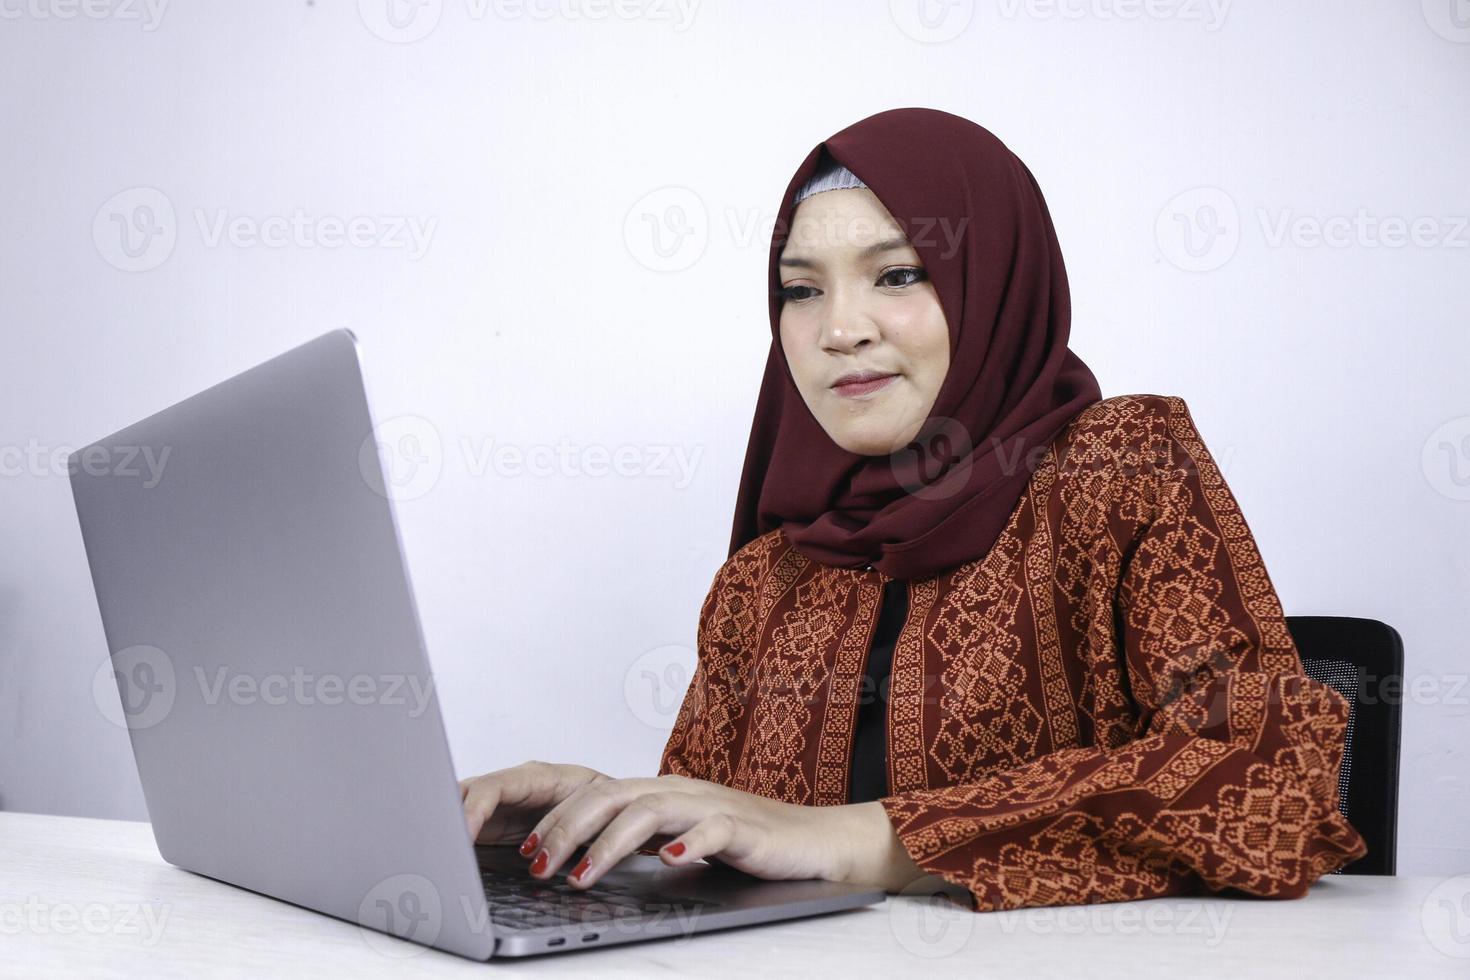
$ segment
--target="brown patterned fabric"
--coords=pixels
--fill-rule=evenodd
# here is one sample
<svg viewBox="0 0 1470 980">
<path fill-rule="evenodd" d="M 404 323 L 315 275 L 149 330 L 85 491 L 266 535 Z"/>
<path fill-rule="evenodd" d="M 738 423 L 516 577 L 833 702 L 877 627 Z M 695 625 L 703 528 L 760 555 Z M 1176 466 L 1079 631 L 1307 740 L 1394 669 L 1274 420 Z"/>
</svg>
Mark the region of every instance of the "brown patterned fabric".
<svg viewBox="0 0 1470 980">
<path fill-rule="evenodd" d="M 1339 694 L 1304 675 L 1276 593 L 1235 499 L 1179 397 L 1136 393 L 1089 405 L 1055 440 L 1039 462 L 1002 535 L 987 556 L 909 583 L 910 608 L 894 652 L 887 706 L 889 796 L 880 800 L 901 841 L 918 867 L 969 889 L 975 910 L 1126 900 L 1227 889 L 1280 898 L 1301 896 L 1315 879 L 1366 853 L 1364 841 L 1337 809 L 1337 778 L 1349 706 Z M 824 565 L 800 555 L 778 527 L 749 542 L 721 566 L 700 611 L 697 666 L 658 770 L 708 780 L 800 805 L 847 803 L 852 733 L 863 669 L 886 574 Z"/>
</svg>

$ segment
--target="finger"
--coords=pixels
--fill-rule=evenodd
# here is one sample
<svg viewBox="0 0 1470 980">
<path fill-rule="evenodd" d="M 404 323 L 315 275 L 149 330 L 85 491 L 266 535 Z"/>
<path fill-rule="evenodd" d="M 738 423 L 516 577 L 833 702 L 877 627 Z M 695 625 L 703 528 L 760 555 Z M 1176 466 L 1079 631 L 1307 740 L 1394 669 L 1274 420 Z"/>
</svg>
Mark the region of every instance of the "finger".
<svg viewBox="0 0 1470 980">
<path fill-rule="evenodd" d="M 718 804 L 711 800 L 685 793 L 663 792 L 644 794 L 632 799 L 617 813 L 589 846 L 583 857 L 569 874 L 569 883 L 576 887 L 588 887 L 655 834 L 678 834 L 688 830 L 710 815 Z"/>
<path fill-rule="evenodd" d="M 463 801 L 468 832 L 472 841 L 477 841 L 481 831 L 501 801 L 501 783 L 497 780 L 484 779 L 479 781 L 468 790 Z"/>
<path fill-rule="evenodd" d="M 563 813 L 570 799 L 591 785 L 610 781 L 610 777 L 585 767 L 564 765 L 552 766 L 534 762 L 525 764 L 529 777 L 535 780 L 535 791 L 527 794 L 535 798 L 525 806 L 544 811 L 520 844 L 519 853 L 529 859 L 539 853 L 541 843 L 556 814 Z"/>
<path fill-rule="evenodd" d="M 548 807 L 560 801 L 569 792 L 563 780 L 564 770 L 568 767 L 552 765 L 536 761 L 529 761 L 504 771 L 508 788 L 513 790 L 507 797 L 514 796 L 515 804 L 521 806 Z"/>
<path fill-rule="evenodd" d="M 670 866 L 683 866 L 699 860 L 720 855 L 728 861 L 738 861 L 750 854 L 752 843 L 745 825 L 725 812 L 715 812 L 710 814 L 658 850 L 660 859 Z"/>
<path fill-rule="evenodd" d="M 549 800 L 556 794 L 556 781 L 553 769 L 538 762 L 528 762 L 508 769 L 498 770 L 462 783 L 462 800 L 473 840 L 478 841 L 478 836 L 499 806 L 537 806 L 539 800 Z"/>
<path fill-rule="evenodd" d="M 568 859 L 576 848 L 602 830 L 627 804 L 652 788 L 654 781 L 645 779 L 605 780 L 584 785 L 546 815 L 533 833 L 537 835 L 539 846 L 529 870 L 533 877 L 548 878 Z"/>
<path fill-rule="evenodd" d="M 565 825 L 568 819 L 578 819 L 583 826 L 600 817 L 604 821 L 613 817 L 622 794 L 619 784 L 624 781 L 611 780 L 581 785 L 545 814 L 525 841 L 534 855 L 528 872 L 534 877 L 549 878 L 567 858 L 583 838 L 574 838 Z"/>
</svg>

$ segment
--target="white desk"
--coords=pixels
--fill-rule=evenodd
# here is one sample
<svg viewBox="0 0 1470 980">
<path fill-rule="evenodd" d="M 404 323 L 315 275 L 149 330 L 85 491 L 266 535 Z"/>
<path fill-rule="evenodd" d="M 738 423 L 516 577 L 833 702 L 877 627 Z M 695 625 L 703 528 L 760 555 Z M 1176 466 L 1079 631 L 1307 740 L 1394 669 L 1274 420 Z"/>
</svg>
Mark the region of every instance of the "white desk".
<svg viewBox="0 0 1470 980">
<path fill-rule="evenodd" d="M 652 974 L 728 977 L 826 976 L 1101 977 L 1288 977 L 1294 979 L 1349 976 L 1470 977 L 1470 879 L 1327 877 L 1302 901 L 1196 898 L 982 914 L 941 908 L 933 902 L 895 896 L 884 906 L 787 923 L 533 959 L 475 962 L 373 933 L 371 944 L 356 926 L 175 869 L 161 860 L 145 823 L 0 813 L 0 976 L 325 977 L 486 976 L 497 970 L 545 976 L 601 975 L 643 977 Z"/>
</svg>

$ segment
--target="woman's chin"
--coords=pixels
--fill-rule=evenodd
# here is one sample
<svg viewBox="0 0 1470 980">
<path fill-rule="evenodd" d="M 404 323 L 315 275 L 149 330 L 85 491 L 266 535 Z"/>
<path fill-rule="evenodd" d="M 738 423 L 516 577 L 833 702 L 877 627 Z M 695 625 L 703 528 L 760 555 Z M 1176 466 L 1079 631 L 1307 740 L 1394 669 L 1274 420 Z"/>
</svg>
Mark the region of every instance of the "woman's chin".
<svg viewBox="0 0 1470 980">
<path fill-rule="evenodd" d="M 836 444 L 844 450 L 851 453 L 868 456 L 886 456 L 904 447 L 908 441 L 896 426 L 888 425 L 854 425 L 848 424 L 835 432 L 829 429 L 828 433 Z"/>
</svg>

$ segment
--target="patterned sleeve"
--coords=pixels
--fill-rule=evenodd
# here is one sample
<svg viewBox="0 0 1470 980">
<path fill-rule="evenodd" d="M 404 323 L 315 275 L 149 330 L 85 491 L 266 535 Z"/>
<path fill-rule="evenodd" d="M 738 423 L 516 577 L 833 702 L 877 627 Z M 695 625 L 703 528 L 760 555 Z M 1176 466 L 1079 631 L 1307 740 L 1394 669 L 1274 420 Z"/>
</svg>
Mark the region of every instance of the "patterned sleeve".
<svg viewBox="0 0 1470 980">
<path fill-rule="evenodd" d="M 720 704 L 725 712 L 738 712 L 745 701 L 734 687 L 743 665 L 743 630 L 748 626 L 748 615 L 731 605 L 745 601 L 747 593 L 726 587 L 731 576 L 745 570 L 743 556 L 737 554 L 720 567 L 700 608 L 697 638 L 698 660 L 659 763 L 658 775 L 672 774 L 728 784 L 732 782 L 733 764 L 729 742 L 711 729 L 710 706 Z"/>
<path fill-rule="evenodd" d="M 1245 520 L 1180 398 L 1168 398 L 1168 432 L 1148 473 L 1155 506 L 1124 553 L 1113 609 L 1118 653 L 1138 715 L 1136 736 L 1117 745 L 1063 749 L 972 783 L 897 793 L 880 801 L 906 850 L 921 869 L 969 889 L 975 911 L 1125 900 L 1228 889 L 1274 898 L 1300 897 L 1318 877 L 1366 853 L 1364 841 L 1337 809 L 1337 778 L 1349 705 L 1338 693 L 1304 675 L 1280 607 Z"/>
</svg>

